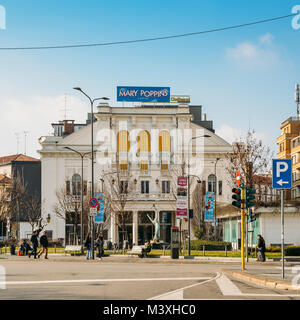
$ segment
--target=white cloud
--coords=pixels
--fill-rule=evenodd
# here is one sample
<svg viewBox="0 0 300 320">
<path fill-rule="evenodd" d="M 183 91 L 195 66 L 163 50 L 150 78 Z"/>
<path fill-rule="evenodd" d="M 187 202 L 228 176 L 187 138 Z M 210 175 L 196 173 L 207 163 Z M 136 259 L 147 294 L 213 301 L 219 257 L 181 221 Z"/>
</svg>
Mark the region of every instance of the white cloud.
<svg viewBox="0 0 300 320">
<path fill-rule="evenodd" d="M 267 33 L 260 37 L 255 43 L 247 41 L 237 44 L 236 47 L 230 48 L 226 48 L 226 57 L 231 60 L 243 65 L 268 65 L 276 63 L 279 61 L 278 57 L 278 53 L 272 48 L 273 34 Z"/>
<path fill-rule="evenodd" d="M 25 100 L 11 99 L 0 101 L 0 104 L 5 111 L 1 116 L 0 136 L 2 137 L 1 142 L 1 147 L 0 156 L 17 153 L 17 143 L 15 133 L 20 133 L 19 153 L 24 153 L 25 145 L 24 131 L 28 131 L 27 140 L 27 154 L 38 157 L 36 150 L 41 149 L 38 140 L 41 136 L 52 134 L 53 130 L 50 123 L 57 122 L 64 118 L 65 95 L 60 95 L 58 96 L 37 96 L 29 98 Z M 67 118 L 81 123 L 85 121 L 90 108 L 84 102 L 71 96 L 67 96 Z"/>
<path fill-rule="evenodd" d="M 259 39 L 260 43 L 268 45 L 271 45 L 274 38 L 274 37 L 271 33 L 267 32 L 267 33 L 260 37 Z"/>
</svg>

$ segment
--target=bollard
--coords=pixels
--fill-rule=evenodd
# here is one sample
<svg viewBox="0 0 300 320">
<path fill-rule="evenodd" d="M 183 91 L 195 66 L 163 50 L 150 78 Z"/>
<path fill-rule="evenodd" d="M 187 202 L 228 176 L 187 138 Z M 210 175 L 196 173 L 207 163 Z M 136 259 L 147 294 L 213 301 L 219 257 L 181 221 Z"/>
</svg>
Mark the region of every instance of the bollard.
<svg viewBox="0 0 300 320">
<path fill-rule="evenodd" d="M 56 243 L 54 246 L 54 252 L 56 255 Z"/>
<path fill-rule="evenodd" d="M 205 256 L 205 245 L 203 245 L 203 256 Z"/>
<path fill-rule="evenodd" d="M 225 245 L 225 257 L 227 257 L 227 245 Z"/>
<path fill-rule="evenodd" d="M 165 245 L 163 245 L 163 256 L 165 256 Z"/>
</svg>

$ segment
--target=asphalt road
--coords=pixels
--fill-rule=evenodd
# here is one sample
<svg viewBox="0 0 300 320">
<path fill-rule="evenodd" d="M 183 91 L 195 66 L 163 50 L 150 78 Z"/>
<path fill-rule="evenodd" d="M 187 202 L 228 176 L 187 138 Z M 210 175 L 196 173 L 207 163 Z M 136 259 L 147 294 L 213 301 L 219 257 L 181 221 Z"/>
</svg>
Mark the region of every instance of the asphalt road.
<svg viewBox="0 0 300 320">
<path fill-rule="evenodd" d="M 0 289 L 0 299 L 19 299 L 23 300 L 30 299 L 61 299 L 116 300 L 123 299 L 128 300 L 151 299 L 155 300 L 200 299 L 273 299 L 299 300 L 300 296 L 283 291 L 263 288 L 230 278 L 221 272 L 221 268 L 229 268 L 239 270 L 239 264 L 226 265 L 218 263 L 174 263 L 167 261 L 150 261 L 146 259 L 142 261 L 113 261 L 108 259 L 100 261 L 67 260 L 30 260 L 25 258 L 19 259 L 0 259 L 0 265 L 6 269 L 6 289 Z M 272 266 L 252 265 L 251 268 L 260 274 L 278 271 L 278 267 Z"/>
</svg>

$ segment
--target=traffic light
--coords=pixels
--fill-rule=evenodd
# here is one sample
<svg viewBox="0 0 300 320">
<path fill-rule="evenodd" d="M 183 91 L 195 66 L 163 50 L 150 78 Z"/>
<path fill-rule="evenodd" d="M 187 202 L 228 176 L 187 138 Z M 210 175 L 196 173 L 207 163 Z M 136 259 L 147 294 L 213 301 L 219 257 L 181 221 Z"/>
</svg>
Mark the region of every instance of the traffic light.
<svg viewBox="0 0 300 320">
<path fill-rule="evenodd" d="M 253 222 L 256 220 L 256 216 L 257 215 L 253 214 L 252 209 L 249 209 L 248 223 L 249 222 Z"/>
<path fill-rule="evenodd" d="M 255 206 L 256 203 L 252 200 L 255 200 L 255 197 L 256 189 L 246 189 L 246 195 L 245 197 L 246 208 L 250 208 L 254 206 Z"/>
<path fill-rule="evenodd" d="M 233 192 L 232 199 L 234 199 L 234 201 L 232 201 L 232 205 L 237 208 L 241 208 L 241 189 L 239 188 L 233 188 L 232 191 Z"/>
</svg>

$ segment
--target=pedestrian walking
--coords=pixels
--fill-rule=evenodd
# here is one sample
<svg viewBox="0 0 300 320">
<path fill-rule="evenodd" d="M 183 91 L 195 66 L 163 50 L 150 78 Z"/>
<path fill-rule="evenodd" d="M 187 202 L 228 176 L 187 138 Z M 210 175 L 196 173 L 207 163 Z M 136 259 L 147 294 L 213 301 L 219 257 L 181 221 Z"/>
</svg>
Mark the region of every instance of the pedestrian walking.
<svg viewBox="0 0 300 320">
<path fill-rule="evenodd" d="M 90 260 L 92 255 L 91 240 L 91 235 L 92 234 L 88 233 L 85 241 L 85 246 L 87 249 L 87 253 L 86 257 L 87 261 L 89 258 Z"/>
<path fill-rule="evenodd" d="M 37 259 L 37 255 L 38 243 L 38 232 L 36 231 L 34 231 L 30 241 L 32 242 L 33 249 L 31 253 L 30 252 L 29 257 L 30 259 L 31 255 L 34 255 L 34 259 Z"/>
<path fill-rule="evenodd" d="M 45 230 L 43 233 L 43 234 L 40 239 L 40 245 L 42 246 L 42 250 L 39 252 L 38 257 L 39 259 L 44 252 L 45 252 L 45 259 L 48 259 L 48 243 L 47 234 Z"/>
<path fill-rule="evenodd" d="M 96 246 L 98 250 L 98 256 L 99 260 L 102 260 L 102 256 L 104 255 L 104 243 L 102 234 L 99 234 L 97 239 L 96 242 Z"/>
<path fill-rule="evenodd" d="M 264 238 L 259 234 L 257 235 L 258 241 L 257 245 L 258 253 L 258 257 L 257 261 L 265 262 L 266 258 L 265 257 L 265 250 L 266 252 L 265 242 Z"/>
</svg>

